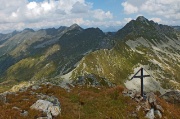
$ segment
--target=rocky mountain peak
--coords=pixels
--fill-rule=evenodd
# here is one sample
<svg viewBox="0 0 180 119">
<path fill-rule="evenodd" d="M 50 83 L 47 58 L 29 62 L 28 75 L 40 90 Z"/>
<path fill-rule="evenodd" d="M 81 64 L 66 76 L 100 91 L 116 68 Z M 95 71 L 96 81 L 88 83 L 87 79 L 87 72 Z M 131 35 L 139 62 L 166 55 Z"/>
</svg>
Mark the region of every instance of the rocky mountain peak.
<svg viewBox="0 0 180 119">
<path fill-rule="evenodd" d="M 177 39 L 176 33 L 174 29 L 173 28 L 169 26 L 156 23 L 155 22 L 151 20 L 151 21 L 147 19 L 143 16 L 138 16 L 136 20 L 132 20 L 128 23 L 121 29 L 116 33 L 116 35 L 118 38 L 119 39 L 124 39 L 128 40 L 130 38 L 135 39 L 141 37 L 142 37 L 149 40 L 156 39 L 166 41 L 169 39 L 166 37 Z"/>
<path fill-rule="evenodd" d="M 137 17 L 136 21 L 147 22 L 149 20 L 143 16 L 138 16 L 140 17 Z"/>
<path fill-rule="evenodd" d="M 136 22 L 139 22 L 146 25 L 151 25 L 148 19 L 143 16 L 139 16 L 138 18 L 137 16 Z"/>
<path fill-rule="evenodd" d="M 69 27 L 70 30 L 77 29 L 81 31 L 83 30 L 78 24 L 74 24 Z"/>
</svg>

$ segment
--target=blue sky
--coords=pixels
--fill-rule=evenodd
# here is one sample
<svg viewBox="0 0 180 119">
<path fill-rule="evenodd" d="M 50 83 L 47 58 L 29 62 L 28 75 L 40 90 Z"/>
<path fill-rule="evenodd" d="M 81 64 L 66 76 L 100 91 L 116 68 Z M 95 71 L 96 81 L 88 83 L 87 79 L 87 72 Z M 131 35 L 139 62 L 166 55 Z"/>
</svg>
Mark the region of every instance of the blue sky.
<svg viewBox="0 0 180 119">
<path fill-rule="evenodd" d="M 90 27 L 98 27 L 102 29 L 107 29 L 111 28 L 111 30 L 116 30 L 120 28 L 130 21 L 130 20 L 135 19 L 139 16 L 144 16 L 150 20 L 153 20 L 158 23 L 170 25 L 180 25 L 180 0 L 17 0 L 10 0 L 6 1 L 4 0 L 0 0 L 1 5 L 0 8 L 0 32 L 4 33 L 9 32 L 15 30 L 22 30 L 25 28 L 39 29 L 53 27 L 57 28 L 60 26 L 69 26 L 76 23 L 85 28 Z"/>
</svg>

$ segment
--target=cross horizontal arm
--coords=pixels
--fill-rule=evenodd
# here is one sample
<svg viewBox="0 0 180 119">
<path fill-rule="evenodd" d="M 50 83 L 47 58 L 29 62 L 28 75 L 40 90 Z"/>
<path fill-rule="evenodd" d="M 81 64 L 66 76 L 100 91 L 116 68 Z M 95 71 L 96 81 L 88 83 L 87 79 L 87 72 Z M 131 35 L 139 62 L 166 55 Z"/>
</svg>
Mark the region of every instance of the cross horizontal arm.
<svg viewBox="0 0 180 119">
<path fill-rule="evenodd" d="M 142 76 L 135 76 L 132 78 L 141 78 Z M 150 77 L 150 75 L 143 75 L 144 78 L 145 77 Z"/>
</svg>

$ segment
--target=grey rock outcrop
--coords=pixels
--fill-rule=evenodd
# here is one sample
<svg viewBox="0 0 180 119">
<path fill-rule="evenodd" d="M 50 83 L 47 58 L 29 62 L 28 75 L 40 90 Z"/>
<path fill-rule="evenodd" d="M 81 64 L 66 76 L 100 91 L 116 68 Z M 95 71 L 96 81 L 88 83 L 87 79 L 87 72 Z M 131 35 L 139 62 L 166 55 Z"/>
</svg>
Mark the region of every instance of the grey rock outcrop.
<svg viewBox="0 0 180 119">
<path fill-rule="evenodd" d="M 39 95 L 38 96 L 39 100 L 35 101 L 37 102 L 35 103 L 29 108 L 45 112 L 47 116 L 47 119 L 52 119 L 52 118 L 57 116 L 61 114 L 61 108 L 60 103 L 57 98 L 56 98 L 53 96 L 49 96 L 41 94 Z M 38 117 L 41 118 L 45 118 L 43 117 Z"/>
</svg>

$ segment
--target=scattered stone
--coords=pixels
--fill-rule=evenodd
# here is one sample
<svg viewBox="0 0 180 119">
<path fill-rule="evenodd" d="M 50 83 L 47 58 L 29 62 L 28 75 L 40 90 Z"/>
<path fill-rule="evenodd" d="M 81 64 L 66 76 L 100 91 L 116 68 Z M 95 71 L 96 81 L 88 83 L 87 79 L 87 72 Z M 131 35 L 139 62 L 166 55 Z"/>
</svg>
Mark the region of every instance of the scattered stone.
<svg viewBox="0 0 180 119">
<path fill-rule="evenodd" d="M 1 93 L 0 96 L 0 102 L 5 103 L 7 102 L 7 97 L 6 99 L 7 93 Z"/>
<path fill-rule="evenodd" d="M 164 109 L 159 105 L 155 105 L 156 110 L 162 111 L 161 112 L 162 114 L 164 111 Z"/>
<path fill-rule="evenodd" d="M 34 90 L 35 90 L 42 88 L 38 85 L 33 85 L 31 89 Z"/>
<path fill-rule="evenodd" d="M 20 113 L 20 115 L 25 117 L 28 116 L 28 112 L 24 110 Z"/>
<path fill-rule="evenodd" d="M 31 96 L 32 95 L 35 95 L 36 93 L 32 91 L 30 91 Z"/>
<path fill-rule="evenodd" d="M 139 104 L 136 108 L 137 113 L 141 108 L 141 106 Z"/>
<path fill-rule="evenodd" d="M 158 110 L 156 110 L 154 111 L 155 117 L 162 118 L 162 115 L 160 111 Z"/>
<path fill-rule="evenodd" d="M 50 119 L 47 117 L 39 117 L 36 119 Z"/>
<path fill-rule="evenodd" d="M 11 108 L 16 110 L 20 111 L 23 111 L 19 108 L 14 106 L 14 107 Z"/>
<path fill-rule="evenodd" d="M 131 117 L 138 117 L 137 113 L 133 111 L 131 114 Z"/>
<path fill-rule="evenodd" d="M 128 90 L 126 89 L 124 90 L 123 90 L 122 94 L 126 95 L 127 93 L 128 95 Z"/>
<path fill-rule="evenodd" d="M 29 99 L 22 99 L 25 101 L 29 101 Z"/>
<path fill-rule="evenodd" d="M 152 110 L 148 111 L 147 115 L 146 113 L 146 118 L 150 119 L 154 119 L 155 118 L 154 113 L 154 109 L 150 109 Z"/>
<path fill-rule="evenodd" d="M 147 94 L 147 98 L 148 102 L 152 105 L 154 105 L 154 104 L 156 101 L 155 94 L 152 92 L 151 92 Z"/>
<path fill-rule="evenodd" d="M 28 87 L 23 87 L 19 89 L 19 92 L 23 92 L 27 91 Z"/>
<path fill-rule="evenodd" d="M 156 117 L 161 118 L 162 118 L 162 114 L 164 111 L 164 110 L 161 106 L 157 104 L 156 99 L 156 97 L 154 93 L 152 92 L 146 94 L 145 97 L 143 97 L 135 90 L 128 90 L 126 89 L 122 92 L 124 96 L 128 96 L 132 98 L 134 101 L 138 102 L 139 105 L 136 108 L 136 112 L 137 112 L 142 108 L 146 113 L 146 118 L 150 119 L 154 119 L 155 117 L 155 113 L 156 115 Z M 131 117 L 133 114 L 132 112 Z"/>
</svg>

